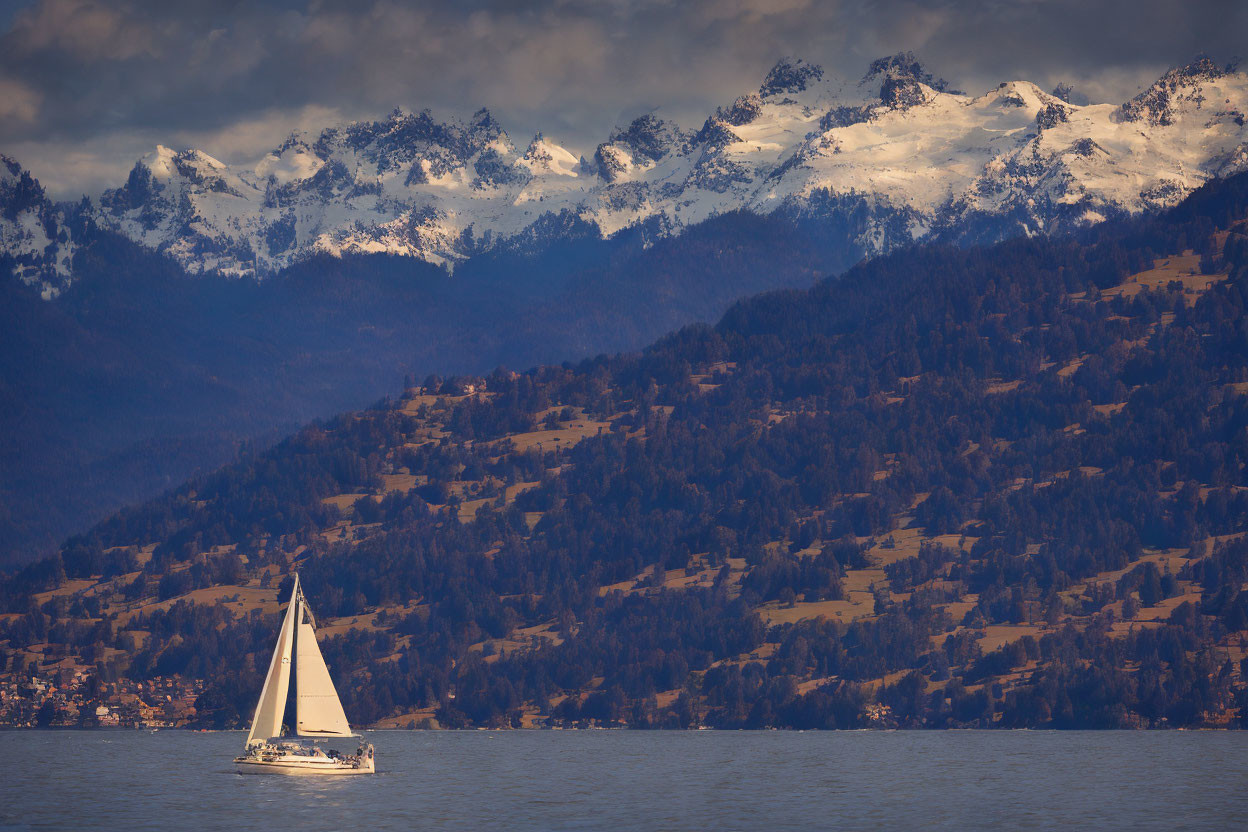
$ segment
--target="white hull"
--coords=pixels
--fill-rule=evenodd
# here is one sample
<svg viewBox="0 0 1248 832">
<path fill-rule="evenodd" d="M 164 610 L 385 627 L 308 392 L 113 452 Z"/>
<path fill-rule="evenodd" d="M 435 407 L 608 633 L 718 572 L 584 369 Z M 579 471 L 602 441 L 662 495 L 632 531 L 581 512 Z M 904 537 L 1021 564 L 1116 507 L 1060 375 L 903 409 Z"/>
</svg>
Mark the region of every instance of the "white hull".
<svg viewBox="0 0 1248 832">
<path fill-rule="evenodd" d="M 336 776 L 370 774 L 376 773 L 373 759 L 363 760 L 358 768 L 349 763 L 322 758 L 301 758 L 295 757 L 275 760 L 260 760 L 245 758 L 235 758 L 235 763 L 238 773 L 243 774 L 293 775 L 300 776 Z"/>
</svg>

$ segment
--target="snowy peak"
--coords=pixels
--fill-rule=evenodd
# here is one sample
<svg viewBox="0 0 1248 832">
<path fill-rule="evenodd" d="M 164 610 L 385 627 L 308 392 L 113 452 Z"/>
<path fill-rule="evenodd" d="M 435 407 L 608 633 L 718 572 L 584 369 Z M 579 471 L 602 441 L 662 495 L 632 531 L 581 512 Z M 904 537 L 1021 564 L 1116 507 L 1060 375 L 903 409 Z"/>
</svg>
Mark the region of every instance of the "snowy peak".
<svg viewBox="0 0 1248 832">
<path fill-rule="evenodd" d="M 607 184 L 636 179 L 654 169 L 658 163 L 686 149 L 689 136 L 678 125 L 660 118 L 653 114 L 645 114 L 635 119 L 626 127 L 613 130 L 606 141 L 596 148 L 593 163 L 600 179 Z"/>
<path fill-rule="evenodd" d="M 265 156 L 252 170 L 257 178 L 276 185 L 285 185 L 298 180 L 310 179 L 325 164 L 325 160 L 316 154 L 303 135 L 294 133 L 283 144 Z"/>
<path fill-rule="evenodd" d="M 150 203 L 154 199 L 174 200 L 183 193 L 214 193 L 242 197 L 241 191 L 247 189 L 248 185 L 220 161 L 199 150 L 191 149 L 178 152 L 159 144 L 155 151 L 144 156 L 132 169 L 125 185 L 118 189 L 106 192 L 102 202 L 117 211 L 124 211 Z"/>
<path fill-rule="evenodd" d="M 811 84 L 823 79 L 824 71 L 821 66 L 809 63 L 801 59 L 785 57 L 779 60 L 769 72 L 759 89 L 759 95 L 765 98 L 772 98 L 788 94 L 794 94 L 806 91 Z"/>
<path fill-rule="evenodd" d="M 94 209 L 95 222 L 176 259 L 190 272 L 268 275 L 312 254 L 385 253 L 416 257 L 448 268 L 495 246 L 537 248 L 562 234 L 613 233 L 644 225 L 647 234 L 675 234 L 710 217 L 736 210 L 835 219 L 848 230 L 845 243 L 869 256 L 924 239 L 981 241 L 1079 228 L 1111 217 L 1168 207 L 1209 179 L 1248 170 L 1248 75 L 1203 59 L 1167 73 L 1126 104 L 1090 104 L 1067 86 L 1050 93 L 1025 80 L 1009 80 L 976 96 L 953 90 L 909 52 L 873 60 L 860 80 L 842 80 L 799 58 L 782 58 L 766 75 L 757 91 L 746 91 L 688 127 L 652 111 L 613 131 L 583 156 L 538 133 L 521 151 L 488 109 L 461 120 L 396 110 L 384 118 L 328 127 L 316 134 L 295 133 L 251 166 L 230 166 L 204 152 L 159 146 L 135 165 L 125 183 L 103 195 Z M 0 166 L 0 233 L 23 278 L 57 291 L 69 278 L 70 239 L 63 218 L 13 162 Z"/>
<path fill-rule="evenodd" d="M 481 152 L 490 147 L 500 152 L 514 152 L 514 147 L 507 135 L 500 125 L 486 108 L 481 108 L 473 116 L 469 123 L 466 135 L 469 152 Z"/>
<path fill-rule="evenodd" d="M 0 154 L 0 209 L 5 217 L 11 220 L 23 213 L 41 210 L 47 203 L 47 197 L 41 185 L 15 160 Z"/>
<path fill-rule="evenodd" d="M 521 164 L 525 165 L 534 176 L 548 175 L 574 177 L 579 176 L 579 158 L 565 148 L 547 140 L 542 133 L 537 133 L 530 143 L 521 159 Z"/>
<path fill-rule="evenodd" d="M 204 152 L 193 149 L 178 151 L 160 145 L 136 164 L 122 187 L 104 192 L 97 217 L 101 225 L 115 230 L 146 246 L 171 253 L 193 272 L 216 270 L 231 274 L 247 273 L 248 269 L 239 267 L 239 263 L 250 261 L 254 272 L 256 259 L 248 241 L 236 234 L 237 226 L 230 222 L 231 218 L 246 216 L 264 195 L 256 184 Z"/>
<path fill-rule="evenodd" d="M 515 147 L 501 126 L 486 109 L 478 110 L 466 124 L 454 121 L 438 122 L 427 110 L 413 115 L 396 109 L 385 120 L 356 122 L 337 128 L 327 128 L 309 148 L 300 136 L 273 154 L 280 159 L 284 152 L 293 151 L 295 156 L 309 155 L 324 162 L 335 158 L 349 164 L 357 179 L 361 176 L 384 177 L 397 171 L 416 168 L 415 179 L 439 178 L 468 168 L 474 159 L 487 152 L 491 157 L 514 156 Z M 312 166 L 309 161 L 301 161 L 304 166 Z"/>
<path fill-rule="evenodd" d="M 684 134 L 676 124 L 659 118 L 652 114 L 646 114 L 634 120 L 626 129 L 613 131 L 608 141 L 610 144 L 627 147 L 636 155 L 652 162 L 657 162 L 679 147 L 685 138 Z"/>
<path fill-rule="evenodd" d="M 1207 100 L 1215 109 L 1219 103 L 1231 104 L 1229 97 L 1218 103 L 1215 96 L 1224 91 L 1225 82 L 1230 81 L 1230 86 L 1242 88 L 1242 76 L 1236 76 L 1234 64 L 1219 66 L 1207 57 L 1201 57 L 1185 66 L 1170 70 L 1142 93 L 1122 105 L 1119 112 L 1125 121 L 1140 122 L 1156 127 L 1174 125 L 1183 113 L 1202 109 Z M 1233 118 L 1237 114 L 1241 120 L 1244 114 L 1237 108 L 1231 108 L 1224 114 Z"/>
<path fill-rule="evenodd" d="M 870 64 L 866 73 L 862 79 L 864 83 L 875 82 L 907 82 L 920 84 L 941 92 L 950 91 L 946 80 L 936 78 L 924 68 L 913 52 L 906 51 L 877 59 Z"/>
<path fill-rule="evenodd" d="M 904 52 L 878 59 L 872 62 L 859 87 L 870 88 L 878 84 L 877 98 L 886 108 L 903 110 L 929 103 L 940 93 L 963 94 L 958 91 L 949 89 L 948 83 L 943 79 L 935 77 L 923 67 L 912 52 Z"/>
<path fill-rule="evenodd" d="M 70 283 L 72 262 L 76 246 L 74 229 L 80 225 L 77 211 L 56 206 L 48 199 L 44 190 L 37 180 L 14 160 L 0 153 L 0 259 L 22 282 L 37 288 L 46 300 L 56 296 Z"/>
<path fill-rule="evenodd" d="M 762 95 L 758 94 L 748 94 L 738 98 L 727 108 L 719 108 L 714 118 L 732 126 L 741 126 L 751 123 L 761 114 L 763 105 Z"/>
<path fill-rule="evenodd" d="M 316 156 L 324 161 L 333 158 L 353 158 L 361 166 L 369 164 L 374 175 L 383 175 L 411 164 L 414 160 L 423 159 L 430 162 L 436 177 L 462 165 L 469 154 L 466 127 L 452 122 L 438 123 L 428 111 L 409 115 L 396 108 L 387 119 L 371 122 L 355 122 L 340 128 L 329 128 L 323 131 L 312 148 Z"/>
<path fill-rule="evenodd" d="M 176 153 L 168 148 L 158 145 L 156 153 L 146 158 L 143 163 L 151 172 L 153 178 L 162 181 L 182 181 L 188 185 L 207 192 L 228 194 L 239 196 L 239 189 L 242 185 L 222 162 L 197 149 L 191 149 Z"/>
</svg>

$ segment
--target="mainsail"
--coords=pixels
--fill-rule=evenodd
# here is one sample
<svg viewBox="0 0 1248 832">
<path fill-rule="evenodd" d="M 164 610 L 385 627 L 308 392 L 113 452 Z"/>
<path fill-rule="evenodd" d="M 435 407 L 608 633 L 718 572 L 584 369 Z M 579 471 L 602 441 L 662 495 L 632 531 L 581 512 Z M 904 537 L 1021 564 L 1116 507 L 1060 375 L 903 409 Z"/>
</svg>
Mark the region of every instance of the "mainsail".
<svg viewBox="0 0 1248 832">
<path fill-rule="evenodd" d="M 303 604 L 303 612 L 300 617 L 296 642 L 296 713 L 297 733 L 303 737 L 352 736 L 344 711 L 316 640 L 313 621 L 310 610 Z"/>
<path fill-rule="evenodd" d="M 279 635 L 247 740 L 248 747 L 255 742 L 263 742 L 272 737 L 280 736 L 290 681 L 290 674 L 297 610 L 301 596 L 296 575 L 294 589 Z"/>
</svg>

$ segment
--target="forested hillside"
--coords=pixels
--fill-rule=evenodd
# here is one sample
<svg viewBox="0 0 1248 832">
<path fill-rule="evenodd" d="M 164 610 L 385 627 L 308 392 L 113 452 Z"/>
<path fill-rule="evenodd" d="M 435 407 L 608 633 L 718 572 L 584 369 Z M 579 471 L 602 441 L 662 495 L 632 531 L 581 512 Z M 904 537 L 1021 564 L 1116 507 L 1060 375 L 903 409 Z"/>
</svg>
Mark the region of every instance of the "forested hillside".
<svg viewBox="0 0 1248 832">
<path fill-rule="evenodd" d="M 1209 185 L 1162 217 L 1100 228 L 1084 240 L 1028 239 L 977 249 L 919 248 L 867 263 L 809 290 L 773 292 L 737 303 L 716 326 L 687 326 L 640 353 L 474 378 L 428 379 L 396 399 L 308 427 L 276 446 L 106 521 L 0 586 L 4 673 L 11 679 L 84 668 L 101 698 L 123 680 L 203 679 L 192 724 L 235 727 L 247 720 L 270 656 L 279 596 L 297 569 L 320 621 L 323 650 L 355 724 L 471 726 L 586 725 L 838 728 L 869 726 L 1137 727 L 1239 725 L 1248 701 L 1245 661 L 1248 631 L 1248 176 Z"/>
</svg>

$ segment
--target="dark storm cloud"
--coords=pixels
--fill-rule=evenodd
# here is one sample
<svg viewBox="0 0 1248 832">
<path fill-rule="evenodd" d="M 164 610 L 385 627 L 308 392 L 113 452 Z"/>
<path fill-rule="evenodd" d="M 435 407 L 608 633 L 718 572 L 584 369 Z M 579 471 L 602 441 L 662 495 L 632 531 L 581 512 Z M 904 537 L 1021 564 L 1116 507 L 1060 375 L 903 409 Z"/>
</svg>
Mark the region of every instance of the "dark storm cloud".
<svg viewBox="0 0 1248 832">
<path fill-rule="evenodd" d="M 974 93 L 1005 79 L 1025 78 L 1050 87 L 1059 80 L 1073 81 L 1095 100 L 1122 100 L 1166 69 L 1203 51 L 1225 61 L 1242 48 L 1248 25 L 1248 4 L 1234 0 L 1175 2 L 1168 0 L 1074 0 L 822 3 L 811 0 L 551 0 L 543 3 L 477 2 L 198 2 L 44 0 L 25 6 L 0 4 L 0 143 L 63 196 L 116 180 L 137 154 L 154 144 L 195 145 L 230 161 L 256 155 L 294 127 L 314 128 L 335 119 L 377 116 L 397 106 L 452 115 L 488 105 L 520 142 L 538 128 L 581 151 L 590 148 L 617 122 L 655 105 L 688 121 L 756 86 L 779 55 L 798 54 L 846 77 L 858 77 L 872 58 L 911 49 L 937 74 Z"/>
</svg>

